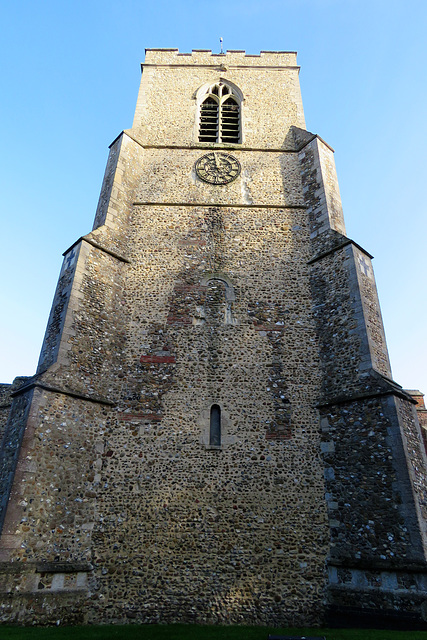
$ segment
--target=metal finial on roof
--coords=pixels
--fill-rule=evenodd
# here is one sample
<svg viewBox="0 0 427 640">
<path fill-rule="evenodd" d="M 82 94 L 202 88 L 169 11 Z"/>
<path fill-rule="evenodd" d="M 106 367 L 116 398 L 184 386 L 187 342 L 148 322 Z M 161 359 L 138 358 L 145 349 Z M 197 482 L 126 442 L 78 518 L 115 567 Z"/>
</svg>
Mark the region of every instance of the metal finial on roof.
<svg viewBox="0 0 427 640">
<path fill-rule="evenodd" d="M 219 38 L 220 44 L 220 54 L 224 54 L 223 47 L 223 38 L 221 37 Z"/>
</svg>

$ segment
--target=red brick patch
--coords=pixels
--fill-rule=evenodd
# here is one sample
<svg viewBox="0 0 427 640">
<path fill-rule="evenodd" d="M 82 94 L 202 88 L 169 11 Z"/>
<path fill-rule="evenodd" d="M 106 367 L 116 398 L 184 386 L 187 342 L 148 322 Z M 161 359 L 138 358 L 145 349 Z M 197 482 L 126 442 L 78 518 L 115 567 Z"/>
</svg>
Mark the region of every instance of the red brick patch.
<svg viewBox="0 0 427 640">
<path fill-rule="evenodd" d="M 284 432 L 267 432 L 266 435 L 266 440 L 275 440 L 282 441 L 291 439 L 292 435 L 290 430 L 288 430 Z"/>
<path fill-rule="evenodd" d="M 142 355 L 140 358 L 140 362 L 143 363 L 175 363 L 176 361 L 174 356 L 166 356 L 146 355 Z"/>
</svg>

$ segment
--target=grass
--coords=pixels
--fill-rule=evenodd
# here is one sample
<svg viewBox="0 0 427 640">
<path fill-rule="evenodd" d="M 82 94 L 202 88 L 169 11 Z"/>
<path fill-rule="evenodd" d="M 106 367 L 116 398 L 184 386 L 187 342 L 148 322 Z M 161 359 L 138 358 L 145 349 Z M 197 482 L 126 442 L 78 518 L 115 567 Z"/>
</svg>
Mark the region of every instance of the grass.
<svg viewBox="0 0 427 640">
<path fill-rule="evenodd" d="M 64 627 L 0 627 L 0 640 L 108 640 L 112 639 L 129 640 L 267 640 L 268 635 L 324 637 L 328 640 L 407 640 L 427 640 L 427 631 L 402 631 L 359 629 L 290 629 L 246 626 L 205 626 L 177 624 L 173 625 L 119 625 Z"/>
</svg>

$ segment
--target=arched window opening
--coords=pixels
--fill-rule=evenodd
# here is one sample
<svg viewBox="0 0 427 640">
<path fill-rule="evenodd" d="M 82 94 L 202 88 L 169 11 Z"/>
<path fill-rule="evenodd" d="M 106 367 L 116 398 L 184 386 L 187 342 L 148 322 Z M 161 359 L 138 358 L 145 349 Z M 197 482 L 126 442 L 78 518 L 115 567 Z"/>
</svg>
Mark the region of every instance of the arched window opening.
<svg viewBox="0 0 427 640">
<path fill-rule="evenodd" d="M 223 102 L 222 107 L 221 130 L 221 137 L 223 142 L 239 142 L 239 107 L 235 99 L 230 96 Z"/>
<path fill-rule="evenodd" d="M 209 444 L 215 446 L 221 446 L 221 410 L 219 405 L 215 404 L 211 406 L 210 417 L 210 437 Z"/>
<path fill-rule="evenodd" d="M 199 141 L 206 142 L 216 142 L 218 138 L 219 105 L 217 100 L 211 96 L 208 96 L 201 105 L 200 110 L 200 120 Z"/>
<path fill-rule="evenodd" d="M 240 115 L 240 99 L 230 86 L 221 82 L 208 88 L 200 105 L 199 142 L 214 142 L 240 143 L 241 139 L 240 130 L 241 130 Z"/>
</svg>

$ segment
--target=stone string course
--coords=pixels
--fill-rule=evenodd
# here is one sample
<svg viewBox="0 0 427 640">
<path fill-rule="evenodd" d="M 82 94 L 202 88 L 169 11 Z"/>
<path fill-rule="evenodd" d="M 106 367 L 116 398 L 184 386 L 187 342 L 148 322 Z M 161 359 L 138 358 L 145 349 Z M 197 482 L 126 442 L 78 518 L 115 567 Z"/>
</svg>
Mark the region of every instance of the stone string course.
<svg viewBox="0 0 427 640">
<path fill-rule="evenodd" d="M 412 399 L 392 382 L 370 256 L 346 237 L 332 150 L 319 138 L 305 130 L 295 53 L 270 52 L 248 57 L 244 52 L 179 54 L 178 50 L 148 50 L 133 126 L 112 143 L 93 230 L 66 251 L 38 369 L 24 390 L 15 392 L 0 459 L 4 521 L 0 547 L 0 622 L 18 624 L 160 622 L 229 623 L 292 626 L 320 625 L 329 612 L 358 608 L 360 615 L 376 606 L 386 615 L 396 608 L 421 621 L 426 596 L 424 575 L 425 455 Z M 236 181 L 218 188 L 197 179 L 194 162 L 211 147 L 197 143 L 197 97 L 204 86 L 221 80 L 235 84 L 242 93 L 243 142 L 234 148 L 216 144 L 237 157 L 243 169 Z M 221 407 L 221 445 L 210 442 L 211 405 Z"/>
</svg>

